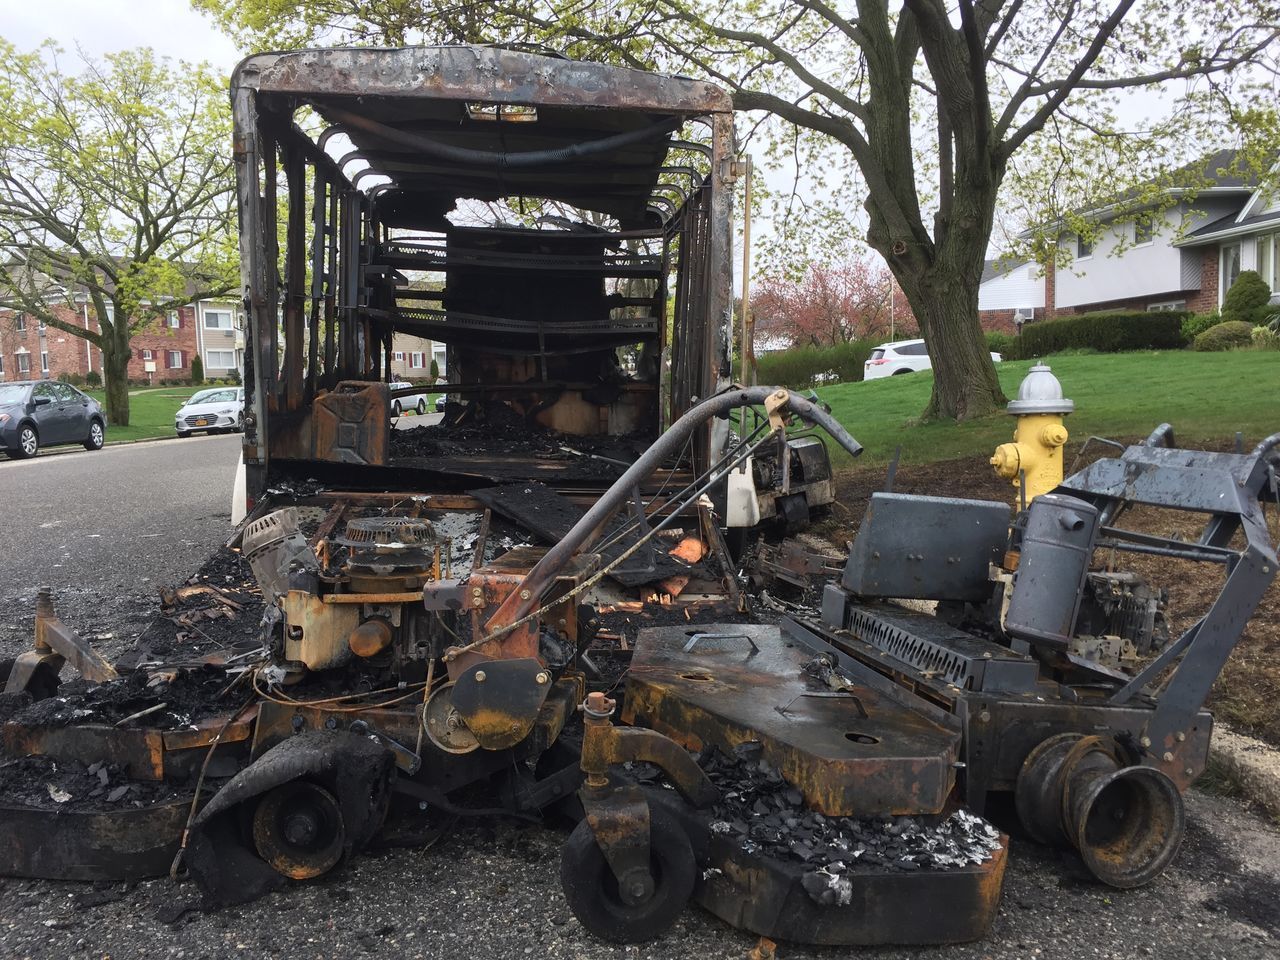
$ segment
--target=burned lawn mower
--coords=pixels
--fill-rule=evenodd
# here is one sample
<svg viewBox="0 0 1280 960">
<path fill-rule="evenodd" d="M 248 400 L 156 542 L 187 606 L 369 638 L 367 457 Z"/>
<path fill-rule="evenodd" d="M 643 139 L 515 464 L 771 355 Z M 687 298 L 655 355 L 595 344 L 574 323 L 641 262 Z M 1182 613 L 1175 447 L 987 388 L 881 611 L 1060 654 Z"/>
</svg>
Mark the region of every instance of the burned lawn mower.
<svg viewBox="0 0 1280 960">
<path fill-rule="evenodd" d="M 6 874 L 83 879 L 154 877 L 182 865 L 210 907 L 246 900 L 289 881 L 323 876 L 373 842 L 418 842 L 446 816 L 570 813 L 581 818 L 564 847 L 560 876 L 570 908 L 591 932 L 617 942 L 656 937 L 692 900 L 733 925 L 775 939 L 817 944 L 940 943 L 982 938 L 999 904 L 1008 839 L 982 817 L 993 795 L 1012 794 L 1021 827 L 1039 842 L 1073 849 L 1098 880 L 1123 889 L 1152 881 L 1174 858 L 1185 827 L 1181 794 L 1204 768 L 1212 723 L 1204 697 L 1276 570 L 1261 503 L 1276 501 L 1276 435 L 1245 455 L 1163 447 L 1168 430 L 1076 474 L 1011 518 L 1004 503 L 875 493 L 839 580 L 824 586 L 820 615 L 773 623 L 706 622 L 727 604 L 638 632 L 622 679 L 602 677 L 591 661 L 602 653 L 596 589 L 743 462 L 753 443 L 776 442 L 792 414 L 822 425 L 853 453 L 859 446 L 819 408 L 781 390 L 733 390 L 696 406 L 548 549 L 504 543 L 494 558 L 464 499 L 328 493 L 248 521 L 241 544 L 266 599 L 261 633 L 211 655 L 115 668 L 101 661 L 41 600 L 35 649 L 12 665 L 5 691 L 0 839 Z M 608 526 L 642 478 L 710 417 L 765 402 L 771 418 L 708 475 L 623 529 Z M 1227 580 L 1210 612 L 1175 640 L 1166 636 L 1160 591 L 1092 558 L 1125 550 L 1224 566 Z M 1151 536 L 1120 524 L 1132 505 L 1203 513 L 1207 526 L 1195 542 Z M 95 681 L 56 685 L 64 659 Z M 934 601 L 929 613 L 900 601 Z"/>
</svg>

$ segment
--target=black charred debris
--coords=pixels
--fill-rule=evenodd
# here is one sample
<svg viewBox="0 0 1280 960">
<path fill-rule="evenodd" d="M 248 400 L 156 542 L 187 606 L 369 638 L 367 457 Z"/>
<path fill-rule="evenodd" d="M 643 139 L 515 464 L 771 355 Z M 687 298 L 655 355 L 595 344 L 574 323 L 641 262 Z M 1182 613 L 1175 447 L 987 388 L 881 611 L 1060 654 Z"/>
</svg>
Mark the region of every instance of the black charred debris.
<svg viewBox="0 0 1280 960">
<path fill-rule="evenodd" d="M 121 766 L 100 760 L 87 765 L 74 760 L 56 760 L 50 756 L 37 755 L 0 762 L 0 796 L 6 804 L 35 807 L 59 806 L 69 809 L 110 810 L 126 807 L 142 807 L 179 796 L 179 792 L 170 783 L 132 780 Z"/>
<path fill-rule="evenodd" d="M 806 869 L 801 881 L 808 895 L 818 903 L 844 905 L 851 901 L 852 885 L 848 875 L 890 871 L 944 870 L 985 863 L 1000 845 L 999 832 L 983 819 L 960 809 L 947 817 L 892 816 L 860 818 L 826 816 L 806 808 L 800 790 L 788 783 L 764 757 L 762 743 L 752 741 L 737 745 L 729 755 L 712 746 L 697 755 L 698 763 L 721 792 L 721 801 L 711 809 L 711 833 L 732 839 L 744 853 L 803 863 Z"/>
<path fill-rule="evenodd" d="M 153 729 L 169 730 L 182 728 L 227 709 L 228 702 L 218 696 L 228 683 L 226 671 L 213 667 L 201 667 L 153 675 L 139 669 L 116 680 L 97 683 L 78 678 L 63 683 L 55 696 L 36 701 L 13 713 L 8 719 L 32 727 L 61 727 L 81 723 L 115 725 L 145 711 L 150 711 L 138 720 L 138 724 Z"/>
<path fill-rule="evenodd" d="M 653 438 L 642 436 L 605 437 L 566 435 L 545 428 L 527 419 L 505 403 L 495 401 L 483 405 L 451 406 L 439 423 L 406 430 L 391 430 L 391 460 L 501 455 L 507 457 L 565 461 L 578 464 L 575 473 L 586 473 L 603 478 L 612 478 L 619 475 L 646 450 Z"/>
</svg>

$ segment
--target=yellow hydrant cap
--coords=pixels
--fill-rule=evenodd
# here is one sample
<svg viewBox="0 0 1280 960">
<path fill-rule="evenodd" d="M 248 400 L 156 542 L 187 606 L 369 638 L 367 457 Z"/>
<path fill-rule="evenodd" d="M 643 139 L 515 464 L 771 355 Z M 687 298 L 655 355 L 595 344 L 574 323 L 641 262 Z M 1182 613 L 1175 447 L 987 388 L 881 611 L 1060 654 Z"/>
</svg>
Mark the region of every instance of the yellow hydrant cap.
<svg viewBox="0 0 1280 960">
<path fill-rule="evenodd" d="M 1043 414 L 1068 414 L 1074 412 L 1074 401 L 1064 398 L 1062 386 L 1047 364 L 1037 363 L 1030 370 L 1020 385 L 1017 399 L 1008 402 L 1006 409 L 1009 414 L 1016 415 Z"/>
</svg>

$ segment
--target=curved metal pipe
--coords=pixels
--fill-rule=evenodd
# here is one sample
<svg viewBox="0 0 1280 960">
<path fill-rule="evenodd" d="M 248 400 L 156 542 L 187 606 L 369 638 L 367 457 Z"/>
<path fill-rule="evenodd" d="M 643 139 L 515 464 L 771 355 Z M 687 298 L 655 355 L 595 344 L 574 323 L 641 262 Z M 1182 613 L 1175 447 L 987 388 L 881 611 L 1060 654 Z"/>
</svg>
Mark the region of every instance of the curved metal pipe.
<svg viewBox="0 0 1280 960">
<path fill-rule="evenodd" d="M 579 551 L 592 543 L 615 512 L 625 504 L 635 489 L 669 457 L 677 454 L 697 429 L 715 417 L 721 417 L 738 408 L 761 404 L 776 393 L 784 393 L 787 399 L 778 408 L 796 415 L 807 422 L 823 427 L 851 456 L 859 456 L 863 447 L 830 414 L 811 401 L 773 386 L 758 386 L 729 390 L 696 404 L 670 426 L 613 484 L 560 541 L 552 546 L 511 593 L 484 627 L 487 634 L 515 622 L 530 613 L 538 604 L 560 569 Z"/>
<path fill-rule="evenodd" d="M 633 144 L 666 137 L 681 125 L 681 118 L 671 118 L 641 129 L 628 131 L 592 141 L 576 143 L 560 148 L 512 153 L 470 149 L 445 144 L 429 138 L 401 130 L 348 111 L 330 107 L 325 112 L 344 126 L 356 128 L 439 159 L 488 168 L 515 169 L 546 166 L 584 157 L 591 157 Z"/>
</svg>

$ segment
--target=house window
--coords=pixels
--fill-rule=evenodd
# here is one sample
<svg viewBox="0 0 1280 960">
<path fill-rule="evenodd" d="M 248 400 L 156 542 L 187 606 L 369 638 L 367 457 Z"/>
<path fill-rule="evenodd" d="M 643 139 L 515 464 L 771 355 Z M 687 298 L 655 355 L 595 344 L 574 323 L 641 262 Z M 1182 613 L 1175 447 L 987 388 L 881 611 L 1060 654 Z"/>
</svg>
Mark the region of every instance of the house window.
<svg viewBox="0 0 1280 960">
<path fill-rule="evenodd" d="M 204 325 L 206 329 L 223 330 L 229 330 L 233 329 L 233 313 L 229 310 L 206 310 L 204 314 Z"/>
<path fill-rule="evenodd" d="M 169 369 L 182 369 L 184 365 L 182 351 L 178 350 L 171 350 L 167 352 L 167 365 Z"/>
<path fill-rule="evenodd" d="M 1093 252 L 1093 241 L 1083 235 L 1077 234 L 1076 239 L 1076 259 L 1082 259 L 1090 257 Z"/>
<path fill-rule="evenodd" d="M 436 348 L 433 352 L 433 358 L 437 366 L 438 375 L 442 377 L 446 375 L 446 350 L 443 348 Z"/>
<path fill-rule="evenodd" d="M 26 333 L 26 316 L 22 314 L 17 314 L 15 321 L 15 330 L 19 333 Z"/>
<path fill-rule="evenodd" d="M 142 359 L 146 361 L 154 360 L 153 351 L 149 349 L 143 349 L 142 352 Z"/>
<path fill-rule="evenodd" d="M 181 327 L 180 313 L 176 310 L 168 311 L 167 322 L 168 329 L 177 329 Z"/>
<path fill-rule="evenodd" d="M 46 332 L 47 326 L 45 322 L 42 320 L 38 322 L 38 333 L 43 336 Z"/>
<path fill-rule="evenodd" d="M 0 354 L 0 377 L 4 376 L 4 367 L 3 356 L 4 355 Z"/>
<path fill-rule="evenodd" d="M 106 320 L 110 323 L 114 323 L 114 304 L 108 303 L 105 307 Z"/>
<path fill-rule="evenodd" d="M 1147 312 L 1161 312 L 1180 311 L 1186 309 L 1186 300 L 1177 300 L 1175 301 L 1169 301 L 1152 303 L 1147 306 Z"/>
<path fill-rule="evenodd" d="M 17 366 L 19 374 L 28 374 L 30 371 L 30 355 L 27 353 L 20 353 L 16 355 L 17 359 Z"/>
<path fill-rule="evenodd" d="M 424 354 L 421 352 L 412 352 L 410 355 L 410 367 L 413 369 L 420 369 L 424 368 Z"/>
<path fill-rule="evenodd" d="M 1227 292 L 1235 282 L 1241 271 L 1241 243 L 1224 245 L 1221 249 L 1221 260 L 1220 275 L 1221 279 L 1219 295 L 1220 303 Z"/>
<path fill-rule="evenodd" d="M 41 351 L 40 358 L 41 356 L 41 371 L 46 374 L 49 373 L 50 368 L 49 367 L 48 355 L 47 351 Z"/>
<path fill-rule="evenodd" d="M 233 350 L 207 350 L 205 354 L 205 365 L 208 368 L 225 369 L 232 369 L 235 365 L 235 354 Z"/>
<path fill-rule="evenodd" d="M 1152 244 L 1154 235 L 1154 222 L 1152 214 L 1148 213 L 1137 217 L 1134 222 L 1134 244 L 1138 246 Z"/>
<path fill-rule="evenodd" d="M 1273 293 L 1277 293 L 1280 286 L 1280 234 L 1258 236 L 1256 243 L 1257 263 L 1257 271 Z"/>
<path fill-rule="evenodd" d="M 405 353 L 401 351 L 397 351 L 393 353 L 393 360 L 396 362 L 404 362 L 405 358 Z"/>
</svg>

